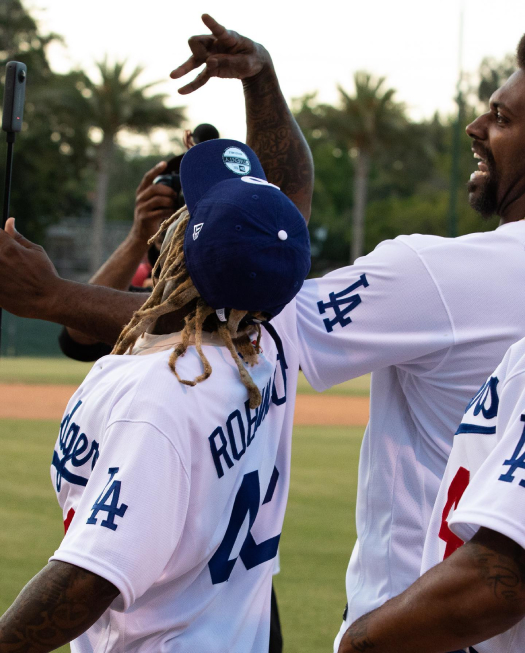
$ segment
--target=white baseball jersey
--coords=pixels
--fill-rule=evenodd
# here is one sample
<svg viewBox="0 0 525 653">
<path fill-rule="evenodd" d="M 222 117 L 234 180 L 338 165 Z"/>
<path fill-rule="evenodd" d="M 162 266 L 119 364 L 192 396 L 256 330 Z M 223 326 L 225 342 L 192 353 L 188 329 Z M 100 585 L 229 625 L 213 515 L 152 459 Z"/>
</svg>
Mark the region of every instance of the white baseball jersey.
<svg viewBox="0 0 525 653">
<path fill-rule="evenodd" d="M 470 402 L 454 438 L 453 446 L 433 512 L 424 550 L 422 569 L 423 573 L 450 555 L 466 541 L 470 540 L 480 527 L 486 527 L 507 536 L 525 548 L 525 338 L 509 349 L 501 363 Z M 485 642 L 474 645 L 477 653 L 522 653 L 525 648 L 525 621 L 521 620 L 515 627 Z"/>
<path fill-rule="evenodd" d="M 213 370 L 210 378 L 194 387 L 182 386 L 168 367 L 169 356 L 180 335 L 146 336 L 133 353 L 148 355 L 106 356 L 98 361 L 67 406 L 53 456 L 52 477 L 68 533 L 52 558 L 84 568 L 112 582 L 121 593 L 99 620 L 71 645 L 73 653 L 148 652 L 268 653 L 271 582 L 288 493 L 291 438 L 298 365 L 295 312 L 293 301 L 263 332 L 258 365 L 248 369 L 262 396 L 262 406 L 252 411 L 236 365 L 227 349 L 212 335 L 203 348 Z M 203 368 L 194 346 L 176 364 L 182 378 L 193 380 Z"/>
<path fill-rule="evenodd" d="M 319 390 L 372 371 L 370 416 L 361 451 L 356 514 L 358 540 L 351 557 L 346 578 L 348 613 L 341 634 L 349 623 L 404 590 L 419 577 L 424 540 L 433 506 L 455 432 L 467 401 L 500 361 L 508 347 L 525 335 L 525 222 L 516 222 L 485 233 L 473 234 L 454 239 L 422 235 L 403 236 L 380 244 L 373 253 L 357 260 L 354 265 L 306 282 L 297 298 L 301 366 L 310 383 Z"/>
</svg>

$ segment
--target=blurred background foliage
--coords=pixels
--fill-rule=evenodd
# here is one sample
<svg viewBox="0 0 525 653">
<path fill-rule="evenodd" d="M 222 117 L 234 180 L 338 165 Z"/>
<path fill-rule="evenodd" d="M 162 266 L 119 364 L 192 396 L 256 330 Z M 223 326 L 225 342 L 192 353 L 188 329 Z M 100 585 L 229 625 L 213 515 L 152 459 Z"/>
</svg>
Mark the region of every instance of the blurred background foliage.
<svg viewBox="0 0 525 653">
<path fill-rule="evenodd" d="M 19 0 L 2 0 L 0 7 L 0 71 L 12 59 L 23 61 L 29 68 L 23 131 L 15 147 L 15 173 L 11 209 L 24 233 L 41 243 L 47 226 L 65 217 L 93 215 L 96 209 L 105 219 L 132 222 L 135 189 L 144 173 L 161 158 L 158 152 L 140 153 L 121 146 L 116 136 L 121 130 L 149 133 L 157 126 L 172 129 L 184 124 L 183 108 L 166 106 L 164 97 L 137 83 L 141 70 L 124 73 L 125 62 L 99 62 L 100 79 L 93 80 L 77 69 L 65 75 L 53 72 L 47 58 L 46 47 L 61 36 L 43 33 Z M 371 251 L 380 241 L 405 233 L 431 233 L 444 236 L 452 235 L 449 217 L 454 125 L 458 115 L 438 115 L 415 122 L 386 79 L 362 71 L 350 73 L 338 89 L 339 101 L 333 106 L 321 103 L 314 93 L 293 101 L 293 110 L 313 152 L 316 174 L 311 224 L 314 276 L 347 263 L 359 254 Z M 462 94 L 461 132 L 458 162 L 457 235 L 496 227 L 496 220 L 482 221 L 468 206 L 465 185 L 476 166 L 464 127 L 487 107 L 490 94 L 514 71 L 514 58 L 510 54 L 502 61 L 485 58 L 465 82 Z M 0 156 L 0 177 L 4 174 L 4 157 Z M 174 154 L 181 151 L 173 137 Z"/>
</svg>

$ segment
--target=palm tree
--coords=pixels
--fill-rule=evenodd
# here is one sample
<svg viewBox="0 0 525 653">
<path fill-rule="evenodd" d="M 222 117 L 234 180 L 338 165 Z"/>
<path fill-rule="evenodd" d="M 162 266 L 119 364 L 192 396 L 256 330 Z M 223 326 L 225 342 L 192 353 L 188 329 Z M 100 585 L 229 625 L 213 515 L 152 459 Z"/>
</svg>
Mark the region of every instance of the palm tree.
<svg viewBox="0 0 525 653">
<path fill-rule="evenodd" d="M 344 146 L 355 155 L 354 196 L 350 263 L 363 254 L 364 230 L 370 170 L 373 154 L 380 147 L 387 147 L 399 137 L 407 123 L 404 105 L 393 100 L 395 90 L 391 88 L 384 90 L 385 77 L 376 78 L 363 70 L 354 74 L 355 95 L 351 96 L 342 87 L 338 86 L 341 103 L 340 108 L 327 107 L 326 118 L 328 122 L 328 128 Z"/>
<path fill-rule="evenodd" d="M 147 133 L 157 127 L 179 127 L 183 119 L 183 108 L 169 108 L 164 105 L 167 94 L 146 95 L 146 91 L 159 82 L 138 86 L 136 81 L 143 71 L 143 67 L 137 66 L 127 77 L 124 72 L 126 61 L 118 62 L 111 66 L 106 59 L 97 64 L 101 79 L 99 83 L 93 82 L 87 75 L 83 76 L 80 88 L 91 125 L 101 130 L 102 138 L 97 150 L 97 177 L 92 226 L 93 233 L 91 257 L 91 271 L 96 271 L 103 261 L 104 228 L 108 186 L 116 143 L 117 134 L 124 129 L 140 133 Z"/>
</svg>

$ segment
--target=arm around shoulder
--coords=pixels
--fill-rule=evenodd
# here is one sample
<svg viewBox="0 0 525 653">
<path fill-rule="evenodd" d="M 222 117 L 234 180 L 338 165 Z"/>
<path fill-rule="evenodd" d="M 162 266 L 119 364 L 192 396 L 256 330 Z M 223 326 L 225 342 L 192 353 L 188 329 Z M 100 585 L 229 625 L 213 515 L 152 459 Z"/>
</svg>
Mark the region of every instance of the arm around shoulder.
<svg viewBox="0 0 525 653">
<path fill-rule="evenodd" d="M 525 616 L 525 551 L 517 544 L 505 536 L 482 527 L 472 540 L 459 549 L 446 560 L 430 570 L 404 592 L 381 607 L 355 621 L 343 636 L 338 653 L 351 653 L 372 649 L 378 653 L 444 653 L 470 646 L 493 637 L 511 628 Z"/>
</svg>

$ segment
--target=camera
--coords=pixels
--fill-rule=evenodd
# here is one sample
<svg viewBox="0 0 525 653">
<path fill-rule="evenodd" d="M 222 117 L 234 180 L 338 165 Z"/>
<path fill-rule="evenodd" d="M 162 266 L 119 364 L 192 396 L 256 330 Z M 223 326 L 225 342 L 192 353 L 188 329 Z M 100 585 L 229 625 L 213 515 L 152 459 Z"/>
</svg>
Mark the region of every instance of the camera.
<svg viewBox="0 0 525 653">
<path fill-rule="evenodd" d="M 181 191 L 181 185 L 180 178 L 179 174 L 175 173 L 171 173 L 167 174 L 163 174 L 156 177 L 153 182 L 155 184 L 162 184 L 171 187 L 175 192 L 180 193 Z"/>
<path fill-rule="evenodd" d="M 182 155 L 171 158 L 168 162 L 165 171 L 154 179 L 153 184 L 163 184 L 173 189 L 177 194 L 177 198 L 175 208 L 176 211 L 184 206 L 185 202 L 182 191 L 179 172 Z"/>
</svg>

